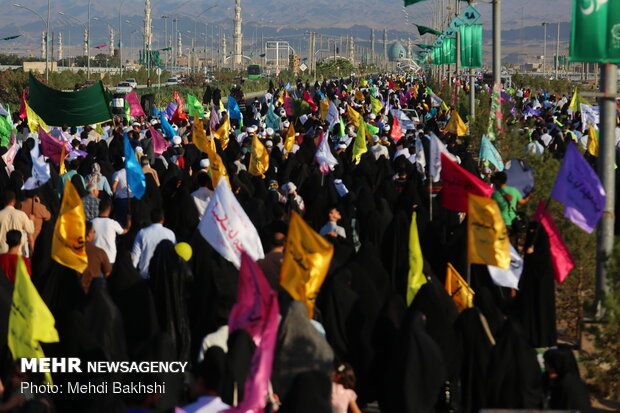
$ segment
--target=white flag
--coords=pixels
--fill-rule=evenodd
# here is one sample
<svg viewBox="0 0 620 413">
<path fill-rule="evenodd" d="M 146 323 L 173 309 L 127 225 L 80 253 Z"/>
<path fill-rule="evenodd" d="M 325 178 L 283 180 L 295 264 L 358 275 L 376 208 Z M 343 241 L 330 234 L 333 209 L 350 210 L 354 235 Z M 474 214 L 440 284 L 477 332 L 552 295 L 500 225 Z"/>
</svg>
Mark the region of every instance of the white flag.
<svg viewBox="0 0 620 413">
<path fill-rule="evenodd" d="M 426 161 L 425 154 L 422 142 L 419 136 L 415 138 L 415 152 L 416 150 L 415 158 L 415 162 L 417 165 L 418 169 L 423 176 L 424 174 L 426 165 Z"/>
<path fill-rule="evenodd" d="M 13 142 L 8 148 L 7 152 L 3 155 L 1 157 L 5 163 L 6 167 L 5 168 L 7 172 L 8 175 L 10 176 L 14 169 L 13 162 L 16 155 L 19 149 L 16 143 L 17 142 Z"/>
<path fill-rule="evenodd" d="M 400 126 L 403 131 L 408 130 L 415 130 L 416 126 L 414 122 L 402 111 L 397 109 L 392 109 L 391 111 L 393 116 L 397 118 L 399 121 Z"/>
<path fill-rule="evenodd" d="M 327 174 L 329 171 L 333 171 L 334 168 L 338 163 L 337 159 L 333 155 L 330 149 L 328 139 L 328 133 L 326 133 L 323 138 L 316 152 L 315 157 L 316 162 L 319 164 L 319 168 L 323 174 Z"/>
<path fill-rule="evenodd" d="M 236 268 L 240 268 L 242 251 L 244 251 L 255 261 L 264 258 L 264 253 L 259 235 L 253 224 L 235 197 L 225 180 L 221 179 L 218 184 L 201 220 L 198 228 L 201 234 L 210 245 L 227 260 L 234 264 Z"/>
<path fill-rule="evenodd" d="M 584 104 L 580 104 L 580 106 L 582 117 L 582 132 L 584 132 L 587 128 L 588 123 L 590 123 L 597 128 L 600 121 L 599 106 L 592 106 Z"/>
<path fill-rule="evenodd" d="M 329 128 L 327 129 L 331 130 L 335 124 L 339 123 L 339 113 L 338 109 L 335 104 L 331 100 L 330 102 L 326 119 L 329 123 Z"/>
<path fill-rule="evenodd" d="M 36 143 L 33 148 L 30 152 L 33 164 L 32 169 L 32 176 L 26 180 L 26 181 L 21 189 L 27 190 L 31 190 L 37 188 L 41 186 L 51 179 L 50 166 L 45 160 L 44 156 L 40 154 L 39 145 L 40 144 Z"/>
<path fill-rule="evenodd" d="M 442 153 L 452 160 L 458 162 L 456 158 L 453 154 L 449 152 L 443 142 L 432 132 L 431 132 L 430 136 L 426 135 L 430 142 L 430 174 L 433 179 L 433 182 L 437 182 L 440 180 L 441 170 L 441 158 L 440 154 Z"/>
<path fill-rule="evenodd" d="M 509 269 L 503 269 L 492 266 L 487 266 L 491 277 L 496 285 L 509 288 L 518 289 L 519 282 L 523 269 L 524 264 L 523 260 L 514 247 L 510 244 L 510 254 L 511 260 Z"/>
</svg>

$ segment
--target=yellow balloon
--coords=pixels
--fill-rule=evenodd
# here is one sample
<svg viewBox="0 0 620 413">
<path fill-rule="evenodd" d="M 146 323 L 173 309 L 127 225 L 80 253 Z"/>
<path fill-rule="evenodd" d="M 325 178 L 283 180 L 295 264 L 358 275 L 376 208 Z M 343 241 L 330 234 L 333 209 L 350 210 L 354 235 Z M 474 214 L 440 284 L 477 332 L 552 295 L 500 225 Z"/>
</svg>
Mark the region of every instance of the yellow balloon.
<svg viewBox="0 0 620 413">
<path fill-rule="evenodd" d="M 188 261 L 191 259 L 193 252 L 192 248 L 189 244 L 184 242 L 180 242 L 175 245 L 175 250 L 178 255 L 186 261 Z"/>
</svg>

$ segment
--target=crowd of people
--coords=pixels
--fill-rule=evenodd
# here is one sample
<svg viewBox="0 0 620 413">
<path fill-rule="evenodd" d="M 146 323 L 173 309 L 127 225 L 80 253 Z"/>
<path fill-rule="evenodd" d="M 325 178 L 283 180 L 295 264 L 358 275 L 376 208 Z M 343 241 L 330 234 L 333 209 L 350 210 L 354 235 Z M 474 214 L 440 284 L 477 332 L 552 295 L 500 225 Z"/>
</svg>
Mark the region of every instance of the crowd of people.
<svg viewBox="0 0 620 413">
<path fill-rule="evenodd" d="M 476 412 L 483 408 L 590 410 L 589 396 L 570 346 L 557 343 L 554 280 L 547 234 L 535 223 L 520 229 L 513 225 L 519 208 L 530 196 L 507 185 L 505 172 L 486 173 L 464 137 L 445 131 L 451 113 L 427 85 L 424 75 L 398 74 L 271 86 L 265 95 L 245 101 L 239 87 L 230 92 L 239 103 L 240 119 L 224 112 L 219 90 L 206 89 L 202 102 L 206 113 L 203 133 L 214 140 L 236 198 L 259 233 L 265 256 L 258 263 L 271 287 L 278 295 L 280 315 L 267 407 L 270 411 L 358 413 L 377 401 L 381 412 Z M 188 413 L 223 411 L 242 402 L 256 343 L 245 329 L 229 330 L 228 318 L 237 296 L 239 271 L 207 242 L 197 228 L 213 194 L 213 161 L 193 143 L 194 118 L 178 112 L 164 125 L 161 113 L 133 118 L 116 118 L 99 126 L 52 128 L 49 134 L 72 145 L 61 174 L 59 165 L 48 159 L 51 179 L 41 183 L 36 172 L 37 133 L 28 129 L 28 120 L 13 116 L 17 154 L 7 159 L 8 148 L 1 148 L 0 187 L 3 202 L 0 218 L 0 337 L 2 412 L 164 412 L 179 407 Z M 38 375 L 22 372 L 7 347 L 8 319 L 18 256 L 22 256 L 38 291 L 55 318 L 60 342 L 42 345 L 47 357 L 78 357 L 82 360 L 189 361 L 192 373 L 151 375 L 84 374 L 78 379 L 100 384 L 108 380 L 166 382 L 166 392 L 153 394 L 42 395 L 20 393 L 20 382 L 42 380 Z M 443 284 L 448 262 L 461 274 L 468 272 L 465 215 L 441 207 L 441 182 L 431 182 L 431 134 L 437 137 L 462 168 L 495 184 L 493 196 L 525 262 L 518 290 L 495 285 L 485 265 L 471 265 L 472 306 L 459 312 Z M 504 93 L 515 103 L 508 127 L 527 131 L 523 154 L 562 157 L 569 140 L 584 142 L 580 115 L 568 113 L 568 99 L 520 89 Z M 305 304 L 294 299 L 280 284 L 289 220 L 293 211 L 334 246 L 334 254 L 310 320 Z M 63 192 L 69 181 L 78 191 L 87 220 L 85 238 L 88 267 L 82 274 L 53 261 L 50 250 Z M 411 216 L 416 218 L 427 281 L 407 306 Z M 124 142 L 128 138 L 146 177 L 146 193 L 138 200 L 127 177 Z M 252 145 L 256 137 L 267 150 L 269 162 L 262 176 L 249 173 Z M 164 150 L 159 152 L 154 132 L 165 136 L 167 125 L 175 129 Z M 334 162 L 327 165 L 317 161 L 317 150 L 326 143 Z M 360 115 L 369 135 L 361 148 L 355 145 L 360 126 Z M 53 374 L 55 385 L 78 380 L 74 374 Z M 229 136 L 211 138 L 225 121 L 231 124 Z"/>
</svg>

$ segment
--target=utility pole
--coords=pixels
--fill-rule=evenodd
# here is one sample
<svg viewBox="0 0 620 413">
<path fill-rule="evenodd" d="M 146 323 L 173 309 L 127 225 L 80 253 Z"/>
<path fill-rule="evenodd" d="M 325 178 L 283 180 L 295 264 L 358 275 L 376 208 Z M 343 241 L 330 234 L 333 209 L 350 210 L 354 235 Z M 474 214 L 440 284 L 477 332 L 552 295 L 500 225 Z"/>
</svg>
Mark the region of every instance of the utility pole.
<svg viewBox="0 0 620 413">
<path fill-rule="evenodd" d="M 543 51 L 543 57 L 542 55 L 543 65 L 543 74 L 546 78 L 547 73 L 546 70 L 546 51 L 547 31 L 547 27 L 549 23 L 547 22 L 543 22 L 542 25 L 544 29 Z"/>
<path fill-rule="evenodd" d="M 597 240 L 596 279 L 595 299 L 598 317 L 602 315 L 602 303 L 608 290 L 607 276 L 609 259 L 612 255 L 614 244 L 615 204 L 615 142 L 617 79 L 617 64 L 606 63 L 600 65 L 601 77 L 600 90 L 603 97 L 599 97 L 600 119 L 599 154 L 597 161 L 598 173 L 606 193 L 604 211 L 598 225 Z"/>
<path fill-rule="evenodd" d="M 495 84 L 501 84 L 501 0 L 493 0 L 493 79 Z"/>
<path fill-rule="evenodd" d="M 560 41 L 560 22 L 558 22 L 557 25 L 557 30 L 556 49 L 555 70 L 555 78 L 557 81 L 559 74 L 559 65 L 560 67 L 559 58 L 559 53 L 560 47 L 559 49 Z"/>
<path fill-rule="evenodd" d="M 375 64 L 375 30 L 373 29 L 371 29 L 370 42 L 371 40 L 371 63 Z"/>
</svg>

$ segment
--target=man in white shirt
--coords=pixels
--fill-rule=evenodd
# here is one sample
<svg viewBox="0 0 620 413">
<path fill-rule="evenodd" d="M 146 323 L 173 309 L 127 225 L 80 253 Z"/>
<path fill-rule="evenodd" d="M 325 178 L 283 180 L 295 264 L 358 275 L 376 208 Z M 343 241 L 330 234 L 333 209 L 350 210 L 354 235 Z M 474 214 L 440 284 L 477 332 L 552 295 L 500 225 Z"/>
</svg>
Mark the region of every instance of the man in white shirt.
<svg viewBox="0 0 620 413">
<path fill-rule="evenodd" d="M 548 133 L 547 129 L 545 128 L 542 129 L 542 134 L 540 138 L 540 139 L 545 147 L 548 148 L 550 144 L 553 139 Z"/>
<path fill-rule="evenodd" d="M 162 240 L 169 240 L 176 245 L 176 238 L 174 232 L 163 226 L 164 220 L 163 211 L 159 209 L 154 209 L 151 213 L 151 225 L 140 230 L 137 235 L 132 248 L 131 255 L 133 265 L 138 269 L 142 277 L 146 279 L 150 278 L 149 269 L 150 261 L 157 247 Z"/>
<path fill-rule="evenodd" d="M 194 403 L 184 406 L 183 409 L 186 413 L 216 413 L 230 408 L 230 406 L 224 403 L 219 396 L 216 389 L 220 389 L 224 377 L 225 356 L 224 352 L 218 347 L 211 347 L 206 353 L 203 361 L 199 363 L 195 370 L 192 373 L 192 378 L 190 386 L 190 390 L 193 396 L 198 398 Z"/>
<path fill-rule="evenodd" d="M 112 204 L 110 200 L 104 198 L 100 201 L 99 208 L 99 216 L 91 221 L 96 232 L 94 240 L 94 245 L 104 250 L 106 253 L 111 264 L 114 265 L 117 253 L 116 240 L 117 235 L 127 234 L 131 226 L 131 220 L 128 216 L 127 226 L 124 230 L 117 221 L 109 218 L 111 211 Z"/>
<path fill-rule="evenodd" d="M 321 228 L 319 234 L 325 237 L 328 236 L 346 238 L 346 233 L 345 229 L 337 224 L 341 218 L 341 214 L 337 208 L 331 208 L 328 213 L 328 222 Z"/>
<path fill-rule="evenodd" d="M 114 217 L 121 225 L 125 225 L 129 204 L 129 199 L 134 197 L 128 185 L 127 178 L 126 169 L 122 168 L 114 173 L 113 176 L 112 191 L 114 195 Z"/>
<path fill-rule="evenodd" d="M 213 191 L 208 187 L 211 182 L 211 178 L 206 171 L 202 170 L 197 174 L 197 180 L 200 188 L 195 191 L 191 194 L 193 198 L 197 208 L 199 215 L 199 219 L 201 219 L 210 201 L 213 194 Z"/>
</svg>

